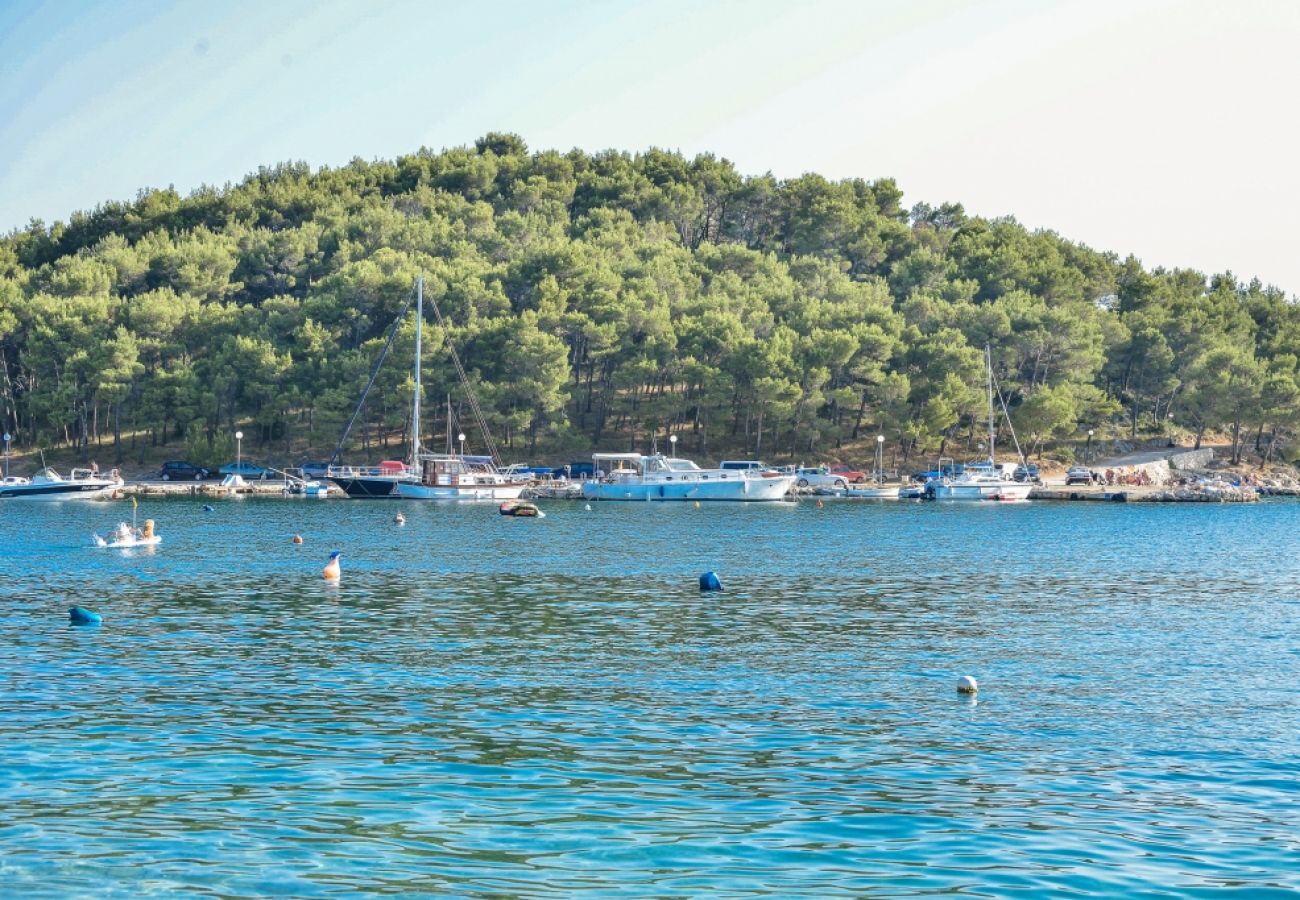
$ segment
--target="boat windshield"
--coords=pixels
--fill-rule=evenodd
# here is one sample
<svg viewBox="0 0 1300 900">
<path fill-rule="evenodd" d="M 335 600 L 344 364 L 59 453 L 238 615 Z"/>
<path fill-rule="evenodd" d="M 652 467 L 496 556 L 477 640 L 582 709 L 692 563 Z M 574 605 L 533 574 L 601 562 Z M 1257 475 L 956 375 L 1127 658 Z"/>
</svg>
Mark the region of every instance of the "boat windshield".
<svg viewBox="0 0 1300 900">
<path fill-rule="evenodd" d="M 669 469 L 673 471 L 701 471 L 699 466 L 691 460 L 680 458 L 667 458 L 665 461 Z"/>
</svg>

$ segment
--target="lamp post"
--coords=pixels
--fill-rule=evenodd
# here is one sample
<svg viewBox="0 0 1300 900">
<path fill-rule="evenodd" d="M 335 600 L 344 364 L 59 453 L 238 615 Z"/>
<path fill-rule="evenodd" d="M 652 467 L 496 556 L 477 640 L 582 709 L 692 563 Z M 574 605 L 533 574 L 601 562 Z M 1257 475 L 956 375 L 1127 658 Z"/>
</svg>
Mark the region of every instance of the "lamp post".
<svg viewBox="0 0 1300 900">
<path fill-rule="evenodd" d="M 237 430 L 234 435 L 237 441 L 237 452 L 236 473 L 239 474 L 242 468 L 241 464 L 242 456 L 242 442 L 243 434 L 242 430 Z"/>
<path fill-rule="evenodd" d="M 1094 429 L 1089 428 L 1087 432 L 1088 438 L 1086 452 L 1086 454 L 1090 460 L 1091 458 L 1091 444 L 1094 433 Z"/>
<path fill-rule="evenodd" d="M 464 443 L 466 439 L 466 435 L 461 431 L 458 435 L 458 439 L 460 446 L 460 455 L 464 458 Z"/>
<path fill-rule="evenodd" d="M 9 462 L 10 442 L 13 436 L 7 431 L 3 433 L 4 449 L 4 477 L 9 478 Z"/>
<path fill-rule="evenodd" d="M 669 436 L 670 448 L 670 455 L 675 458 L 675 447 L 678 439 L 676 435 L 674 434 Z"/>
<path fill-rule="evenodd" d="M 878 434 L 876 438 L 877 446 L 877 454 L 875 479 L 877 483 L 883 483 L 883 444 L 885 439 L 883 434 Z"/>
</svg>

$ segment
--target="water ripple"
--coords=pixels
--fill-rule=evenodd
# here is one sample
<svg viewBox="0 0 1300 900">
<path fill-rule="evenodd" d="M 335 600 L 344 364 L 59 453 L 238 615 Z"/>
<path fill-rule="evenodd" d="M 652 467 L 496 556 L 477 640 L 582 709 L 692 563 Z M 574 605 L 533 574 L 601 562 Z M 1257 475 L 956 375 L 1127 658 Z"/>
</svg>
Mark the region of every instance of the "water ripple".
<svg viewBox="0 0 1300 900">
<path fill-rule="evenodd" d="M 1297 573 L 1277 536 L 1295 534 L 1300 505 L 1275 502 L 1242 509 L 1031 504 L 1015 509 L 850 505 L 712 508 L 602 504 L 590 513 L 557 503 L 542 522 L 503 520 L 491 509 L 406 505 L 407 527 L 391 529 L 391 504 L 230 502 L 205 515 L 197 503 L 173 502 L 150 509 L 166 539 L 155 554 L 122 555 L 85 546 L 112 506 L 49 507 L 2 521 L 7 614 L 0 624 L 0 737 L 7 751 L 0 777 L 0 876 L 8 891 L 37 896 L 209 893 L 227 896 L 448 893 L 456 895 L 783 896 L 1090 894 L 1181 896 L 1245 888 L 1255 897 L 1296 891 L 1293 777 L 1297 760 Z M 345 548 L 343 582 L 329 586 L 318 576 L 326 551 Z M 91 605 L 106 617 L 99 628 L 68 627 L 67 605 Z M 694 576 L 709 568 L 723 575 L 725 593 L 700 595 Z M 978 701 L 954 693 L 957 673 L 980 677 Z"/>
</svg>

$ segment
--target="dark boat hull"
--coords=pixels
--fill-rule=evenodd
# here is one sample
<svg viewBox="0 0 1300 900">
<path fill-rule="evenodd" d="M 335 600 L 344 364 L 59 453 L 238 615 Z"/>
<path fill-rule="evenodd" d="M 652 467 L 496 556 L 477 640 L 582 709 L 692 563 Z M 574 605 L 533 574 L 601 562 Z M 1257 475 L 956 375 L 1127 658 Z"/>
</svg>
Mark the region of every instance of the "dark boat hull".
<svg viewBox="0 0 1300 900">
<path fill-rule="evenodd" d="M 332 476 L 328 478 L 339 486 L 351 498 L 397 498 L 398 479 L 379 477 L 336 477 Z"/>
</svg>

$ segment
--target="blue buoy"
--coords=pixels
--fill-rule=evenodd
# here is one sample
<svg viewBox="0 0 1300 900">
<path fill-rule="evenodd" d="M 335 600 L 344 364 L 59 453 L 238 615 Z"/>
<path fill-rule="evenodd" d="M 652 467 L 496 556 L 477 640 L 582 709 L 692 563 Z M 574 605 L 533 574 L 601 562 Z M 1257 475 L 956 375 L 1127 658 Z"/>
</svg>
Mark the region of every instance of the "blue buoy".
<svg viewBox="0 0 1300 900">
<path fill-rule="evenodd" d="M 215 508 L 210 505 L 204 504 L 202 508 L 206 512 L 213 512 Z"/>
<path fill-rule="evenodd" d="M 69 608 L 69 614 L 70 622 L 74 625 L 96 625 L 102 623 L 102 617 L 98 614 L 94 612 L 78 606 L 73 606 Z"/>
<path fill-rule="evenodd" d="M 710 571 L 701 575 L 699 579 L 699 588 L 701 592 L 711 592 L 723 590 L 720 580 L 715 572 Z"/>
</svg>

